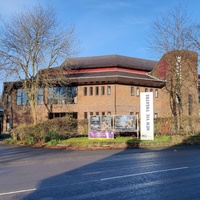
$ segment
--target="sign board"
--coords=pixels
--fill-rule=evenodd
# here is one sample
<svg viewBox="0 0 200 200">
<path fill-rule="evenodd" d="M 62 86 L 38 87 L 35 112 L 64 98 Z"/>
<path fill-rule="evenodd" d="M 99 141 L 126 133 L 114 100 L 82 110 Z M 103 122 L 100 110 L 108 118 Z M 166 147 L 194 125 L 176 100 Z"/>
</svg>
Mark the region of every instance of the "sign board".
<svg viewBox="0 0 200 200">
<path fill-rule="evenodd" d="M 137 117 L 133 115 L 115 115 L 114 118 L 114 127 L 115 131 L 122 132 L 133 132 L 137 131 Z"/>
<path fill-rule="evenodd" d="M 111 120 L 111 116 L 90 116 L 89 126 L 89 130 L 88 137 L 91 138 L 102 138 L 113 139 L 114 137 L 114 132 L 112 131 Z"/>
<path fill-rule="evenodd" d="M 140 95 L 140 111 L 141 115 L 140 124 L 140 128 L 141 140 L 154 140 L 154 119 L 153 102 L 153 92 L 141 92 Z"/>
</svg>

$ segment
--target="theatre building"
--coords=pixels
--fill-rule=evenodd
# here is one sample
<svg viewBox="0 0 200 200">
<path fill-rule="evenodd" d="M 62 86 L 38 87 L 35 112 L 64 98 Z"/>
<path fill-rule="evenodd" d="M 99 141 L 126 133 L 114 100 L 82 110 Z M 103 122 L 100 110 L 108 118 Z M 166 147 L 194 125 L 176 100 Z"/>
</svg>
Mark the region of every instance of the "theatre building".
<svg viewBox="0 0 200 200">
<path fill-rule="evenodd" d="M 198 56 L 196 52 L 185 51 L 175 51 L 165 54 L 159 61 L 155 61 L 117 55 L 112 55 L 88 57 L 82 57 L 71 59 L 67 59 L 62 65 L 66 70 L 66 75 L 70 80 L 70 84 L 64 85 L 55 85 L 49 88 L 39 88 L 37 95 L 37 120 L 41 121 L 58 117 L 62 117 L 69 114 L 78 119 L 87 119 L 91 115 L 138 115 L 140 118 L 140 92 L 152 92 L 154 103 L 154 118 L 158 117 L 173 116 L 173 108 L 181 104 L 183 109 L 182 111 L 184 115 L 199 115 L 198 88 Z M 4 131 L 8 131 L 12 128 L 14 128 L 21 124 L 32 123 L 31 111 L 25 90 L 21 88 L 19 83 L 13 81 L 12 88 L 7 88 L 12 84 L 5 81 L 3 95 L 4 117 Z M 175 97 L 175 101 L 171 100 Z"/>
</svg>

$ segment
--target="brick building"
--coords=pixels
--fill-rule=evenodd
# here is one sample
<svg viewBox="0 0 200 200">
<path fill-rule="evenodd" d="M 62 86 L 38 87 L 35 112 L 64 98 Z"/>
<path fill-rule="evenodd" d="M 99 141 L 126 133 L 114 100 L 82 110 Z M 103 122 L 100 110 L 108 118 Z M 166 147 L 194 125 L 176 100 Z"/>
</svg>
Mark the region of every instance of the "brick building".
<svg viewBox="0 0 200 200">
<path fill-rule="evenodd" d="M 37 104 L 36 108 L 38 121 L 64 116 L 70 113 L 74 118 L 81 119 L 85 119 L 92 115 L 136 115 L 140 116 L 140 92 L 153 92 L 154 98 L 154 117 L 172 116 L 174 103 L 169 96 L 175 98 L 175 104 L 180 105 L 178 101 L 180 97 L 184 115 L 196 115 L 199 113 L 198 94 L 198 56 L 195 52 L 185 51 L 174 51 L 163 55 L 159 62 L 148 60 L 118 55 L 114 55 L 87 57 L 83 57 L 72 59 L 67 59 L 62 65 L 66 70 L 65 72 L 70 81 L 70 85 L 56 86 L 48 88 L 39 88 L 37 95 Z M 26 93 L 18 82 L 4 82 L 3 103 L 5 109 L 4 116 L 4 123 L 3 130 L 6 131 L 21 124 L 28 123 L 32 123 L 31 112 Z M 178 82 L 181 87 L 177 87 L 176 82 Z M 11 84 L 12 86 L 8 91 L 8 88 Z"/>
</svg>

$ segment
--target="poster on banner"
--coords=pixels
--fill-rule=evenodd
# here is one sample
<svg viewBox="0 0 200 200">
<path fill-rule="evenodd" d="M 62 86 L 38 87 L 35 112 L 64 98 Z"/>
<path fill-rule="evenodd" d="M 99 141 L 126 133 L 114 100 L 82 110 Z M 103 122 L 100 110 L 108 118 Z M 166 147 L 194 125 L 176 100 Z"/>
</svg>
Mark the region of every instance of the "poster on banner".
<svg viewBox="0 0 200 200">
<path fill-rule="evenodd" d="M 90 116 L 88 137 L 90 138 L 109 139 L 114 139 L 114 133 L 112 129 L 111 120 L 111 116 Z"/>
<path fill-rule="evenodd" d="M 90 130 L 100 130 L 101 125 L 101 121 L 100 116 L 90 116 Z"/>
<path fill-rule="evenodd" d="M 114 128 L 116 131 L 123 132 L 121 131 L 126 132 L 133 132 L 137 130 L 137 120 L 136 116 L 132 115 L 115 115 L 114 118 Z"/>
<path fill-rule="evenodd" d="M 153 92 L 141 92 L 140 95 L 140 111 L 141 115 L 140 124 L 140 130 L 141 140 L 154 140 L 154 119 L 153 102 Z"/>
</svg>

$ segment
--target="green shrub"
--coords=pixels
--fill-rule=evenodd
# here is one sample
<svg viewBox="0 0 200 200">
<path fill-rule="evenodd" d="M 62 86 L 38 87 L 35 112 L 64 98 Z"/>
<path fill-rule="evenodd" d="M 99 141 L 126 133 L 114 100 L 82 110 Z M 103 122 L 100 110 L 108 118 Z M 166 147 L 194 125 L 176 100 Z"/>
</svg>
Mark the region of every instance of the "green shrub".
<svg viewBox="0 0 200 200">
<path fill-rule="evenodd" d="M 39 142 L 43 142 L 53 140 L 60 140 L 65 139 L 69 137 L 76 136 L 78 132 L 77 126 L 78 124 L 78 120 L 67 117 L 63 117 L 61 118 L 57 118 L 41 122 L 36 125 L 22 125 L 12 130 L 11 137 L 17 140 L 23 140 L 28 141 L 28 140 L 32 141 L 36 143 Z"/>
</svg>

